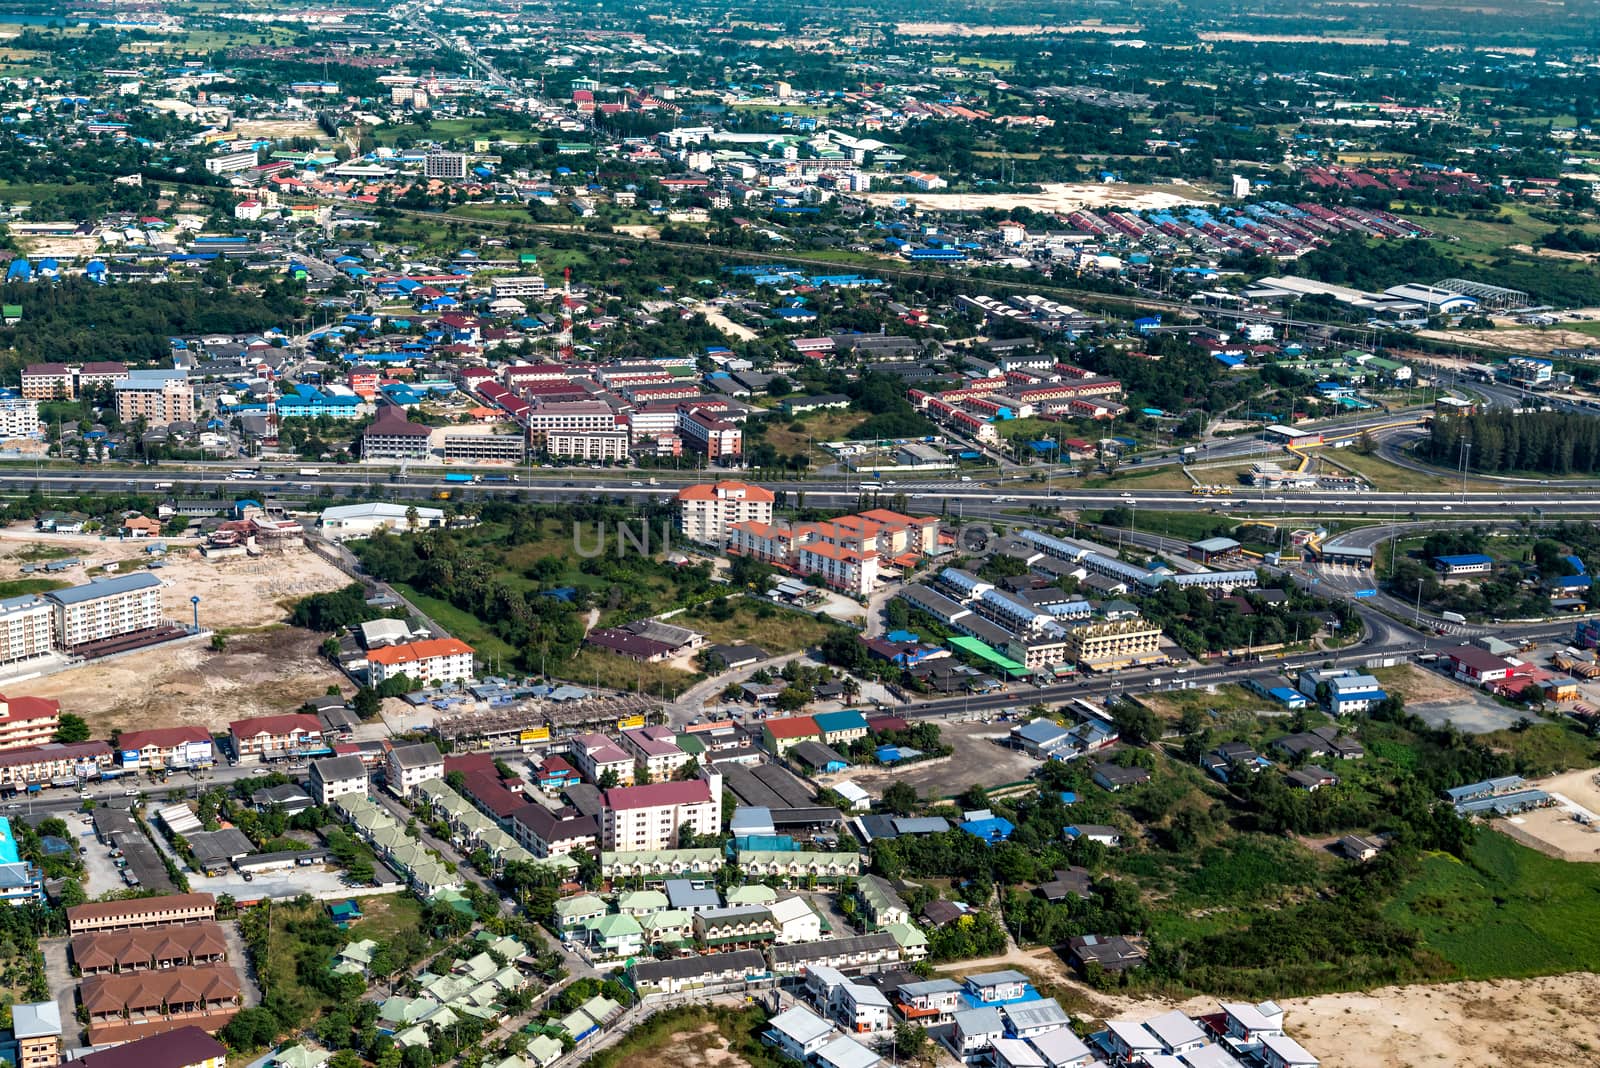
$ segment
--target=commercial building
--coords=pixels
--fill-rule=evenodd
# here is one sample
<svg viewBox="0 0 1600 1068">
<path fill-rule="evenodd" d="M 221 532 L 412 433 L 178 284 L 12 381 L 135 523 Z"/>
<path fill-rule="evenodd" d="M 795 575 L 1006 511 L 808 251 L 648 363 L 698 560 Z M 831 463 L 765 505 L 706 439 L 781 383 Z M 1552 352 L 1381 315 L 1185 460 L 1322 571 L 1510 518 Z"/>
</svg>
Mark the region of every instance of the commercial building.
<svg viewBox="0 0 1600 1068">
<path fill-rule="evenodd" d="M 34 400 L 75 399 L 77 391 L 77 381 L 74 369 L 66 365 L 57 363 L 28 364 L 21 373 L 21 393 L 24 398 Z"/>
<path fill-rule="evenodd" d="M 364 459 L 410 459 L 425 460 L 431 457 L 431 431 L 428 427 L 410 423 L 401 407 L 386 404 L 381 406 L 373 423 L 363 431 L 361 441 L 361 454 Z"/>
<path fill-rule="evenodd" d="M 133 899 L 87 903 L 66 909 L 69 935 L 76 935 L 88 932 L 160 927 L 215 920 L 215 899 L 210 893 L 186 893 Z"/>
<path fill-rule="evenodd" d="M 77 743 L 51 743 L 34 747 L 0 752 L 0 787 L 23 789 L 30 785 L 50 783 L 59 780 L 84 780 L 98 777 L 102 769 L 112 764 L 112 751 L 106 742 L 95 740 Z"/>
<path fill-rule="evenodd" d="M 498 461 L 512 463 L 522 463 L 526 457 L 526 439 L 521 433 L 474 433 L 457 430 L 447 430 L 442 433 L 442 447 L 444 460 L 452 462 Z"/>
<path fill-rule="evenodd" d="M 390 792 L 403 799 L 408 798 L 417 787 L 427 781 L 444 778 L 445 772 L 443 756 L 434 743 L 426 742 L 392 747 L 386 757 L 386 784 Z"/>
<path fill-rule="evenodd" d="M 230 723 L 230 735 L 235 756 L 240 762 L 269 761 L 298 757 L 324 751 L 323 735 L 324 729 L 317 716 L 307 713 L 292 713 L 280 715 L 250 718 Z"/>
<path fill-rule="evenodd" d="M 53 602 L 32 594 L 0 599 L 0 664 L 9 664 L 46 655 L 54 648 L 55 616 Z"/>
<path fill-rule="evenodd" d="M 1089 622 L 1065 627 L 1067 659 L 1088 670 L 1102 670 L 1151 660 L 1159 654 L 1160 628 L 1154 624 L 1140 618 L 1111 621 Z"/>
<path fill-rule="evenodd" d="M 120 762 L 124 769 L 176 769 L 205 767 L 215 763 L 214 742 L 208 731 L 198 726 L 179 726 L 121 733 L 118 739 Z"/>
<path fill-rule="evenodd" d="M 456 638 L 442 638 L 388 646 L 368 651 L 367 660 L 371 685 L 378 686 L 388 679 L 404 675 L 420 686 L 468 680 L 474 677 L 474 649 Z"/>
<path fill-rule="evenodd" d="M 536 275 L 495 278 L 490 286 L 493 299 L 515 299 L 544 295 L 547 287 L 545 278 Z"/>
<path fill-rule="evenodd" d="M 623 430 L 560 430 L 547 430 L 544 440 L 544 451 L 552 457 L 568 458 L 591 462 L 618 462 L 628 458 L 630 447 L 629 431 Z"/>
<path fill-rule="evenodd" d="M 732 524 L 742 522 L 771 524 L 775 497 L 773 492 L 758 486 L 736 481 L 721 481 L 713 484 L 700 484 L 684 487 L 677 494 L 679 532 L 691 540 L 721 546 L 727 542 Z"/>
<path fill-rule="evenodd" d="M 208 173 L 215 175 L 223 175 L 247 171 L 257 166 L 259 162 L 258 154 L 254 150 L 230 152 L 207 158 L 204 162 L 204 166 Z"/>
<path fill-rule="evenodd" d="M 553 431 L 613 431 L 618 429 L 617 416 L 608 403 L 594 400 L 573 400 L 542 403 L 526 412 L 523 419 L 528 430 L 530 446 L 536 449 L 545 449 L 547 435 Z"/>
<path fill-rule="evenodd" d="M 327 537 L 333 540 L 367 537 L 381 529 L 394 530 L 417 530 L 437 528 L 444 526 L 444 512 L 437 508 L 381 502 L 336 506 L 325 509 L 319 519 L 319 525 Z"/>
<path fill-rule="evenodd" d="M 677 429 L 685 445 L 693 451 L 705 455 L 708 460 L 737 460 L 742 454 L 742 431 L 738 426 L 707 412 L 696 409 L 680 410 Z"/>
<path fill-rule="evenodd" d="M 83 585 L 46 593 L 45 598 L 53 605 L 55 642 L 59 647 L 70 650 L 96 642 L 155 629 L 162 624 L 161 580 L 149 571 L 129 574 L 97 579 Z"/>
<path fill-rule="evenodd" d="M 7 698 L 0 694 L 0 750 L 9 750 L 42 745 L 52 741 L 59 726 L 60 703 L 54 700 L 32 697 Z"/>
<path fill-rule="evenodd" d="M 132 370 L 113 384 L 118 416 L 124 424 L 132 424 L 141 419 L 151 426 L 164 426 L 176 422 L 192 422 L 195 418 L 194 392 L 184 369 L 168 370 Z"/>
<path fill-rule="evenodd" d="M 602 793 L 601 844 L 604 850 L 645 851 L 665 849 L 675 845 L 680 827 L 688 826 L 696 835 L 714 835 L 721 832 L 722 781 L 720 773 L 707 771 L 699 778 L 681 782 L 668 782 L 610 789 Z"/>
</svg>

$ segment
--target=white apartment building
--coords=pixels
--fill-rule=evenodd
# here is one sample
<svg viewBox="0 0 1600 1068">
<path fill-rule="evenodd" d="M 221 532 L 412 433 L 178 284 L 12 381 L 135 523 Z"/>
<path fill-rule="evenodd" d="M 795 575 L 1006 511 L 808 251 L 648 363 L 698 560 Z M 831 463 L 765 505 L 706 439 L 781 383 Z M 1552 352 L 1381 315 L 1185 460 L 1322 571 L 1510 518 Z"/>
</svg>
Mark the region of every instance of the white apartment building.
<svg viewBox="0 0 1600 1068">
<path fill-rule="evenodd" d="M 550 430 L 545 437 L 545 451 L 551 456 L 598 462 L 626 460 L 630 449 L 630 436 L 627 430 L 598 430 L 590 431 L 568 430 Z"/>
<path fill-rule="evenodd" d="M 635 781 L 635 758 L 604 734 L 593 733 L 578 736 L 572 740 L 568 758 L 576 770 L 590 782 L 596 784 L 608 771 L 616 773 L 619 785 L 628 786 Z"/>
<path fill-rule="evenodd" d="M 491 290 L 493 299 L 522 298 L 544 295 L 547 288 L 545 278 L 537 275 L 498 278 L 493 280 Z"/>
<path fill-rule="evenodd" d="M 740 522 L 771 524 L 775 499 L 773 492 L 758 486 L 736 481 L 724 481 L 713 484 L 699 484 L 685 487 L 676 495 L 679 511 L 678 531 L 691 540 L 721 546 L 727 542 L 730 525 Z"/>
<path fill-rule="evenodd" d="M 54 608 L 52 602 L 32 594 L 0 599 L 0 664 L 8 664 L 45 655 L 52 650 L 54 642 Z"/>
<path fill-rule="evenodd" d="M 434 743 L 426 742 L 392 748 L 386 757 L 386 784 L 389 791 L 402 799 L 408 798 L 419 785 L 430 780 L 445 778 L 443 757 Z"/>
<path fill-rule="evenodd" d="M 60 647 L 70 649 L 90 643 L 155 628 L 162 623 L 161 581 L 149 571 L 92 580 L 87 584 L 47 593 L 45 597 L 53 606 L 55 640 Z"/>
<path fill-rule="evenodd" d="M 31 399 L 18 397 L 0 397 L 0 437 L 11 438 L 36 435 L 40 429 L 37 401 Z"/>
<path fill-rule="evenodd" d="M 848 548 L 823 542 L 815 542 L 799 546 L 796 570 L 802 575 L 819 574 L 829 587 L 854 596 L 866 596 L 876 587 L 879 571 L 878 555 L 874 552 L 861 552 Z"/>
<path fill-rule="evenodd" d="M 226 153 L 208 158 L 204 162 L 205 170 L 214 175 L 222 175 L 250 170 L 259 163 L 255 150 Z"/>
<path fill-rule="evenodd" d="M 607 790 L 602 796 L 601 847 L 608 851 L 650 851 L 672 848 L 676 845 L 679 828 L 688 825 L 696 835 L 709 835 L 721 832 L 721 774 L 705 771 L 704 777 L 682 782 L 666 782 Z"/>
<path fill-rule="evenodd" d="M 638 763 L 648 774 L 650 781 L 661 782 L 670 778 L 691 759 L 690 755 L 677 745 L 674 732 L 667 726 L 655 726 L 632 730 L 621 731 L 620 735 L 624 748 L 635 756 Z"/>
<path fill-rule="evenodd" d="M 424 174 L 428 179 L 457 180 L 466 179 L 468 172 L 467 156 L 463 153 L 446 152 L 429 152 L 424 158 Z"/>
<path fill-rule="evenodd" d="M 181 421 L 193 421 L 195 417 L 194 392 L 187 379 L 187 372 L 182 370 L 133 370 L 113 384 L 119 420 L 130 424 L 141 418 L 154 427 Z"/>
<path fill-rule="evenodd" d="M 471 680 L 474 676 L 474 649 L 457 638 L 443 638 L 387 646 L 367 651 L 369 679 L 374 687 L 389 679 L 403 675 L 420 685 Z"/>
<path fill-rule="evenodd" d="M 528 429 L 530 446 L 541 449 L 550 431 L 596 431 L 617 429 L 616 415 L 607 403 L 600 401 L 559 401 L 539 405 L 527 411 L 525 423 Z"/>
<path fill-rule="evenodd" d="M 321 806 L 329 806 L 337 797 L 355 794 L 366 794 L 368 789 L 368 775 L 366 767 L 359 756 L 349 755 L 321 759 L 312 762 L 310 780 L 313 795 Z"/>
</svg>

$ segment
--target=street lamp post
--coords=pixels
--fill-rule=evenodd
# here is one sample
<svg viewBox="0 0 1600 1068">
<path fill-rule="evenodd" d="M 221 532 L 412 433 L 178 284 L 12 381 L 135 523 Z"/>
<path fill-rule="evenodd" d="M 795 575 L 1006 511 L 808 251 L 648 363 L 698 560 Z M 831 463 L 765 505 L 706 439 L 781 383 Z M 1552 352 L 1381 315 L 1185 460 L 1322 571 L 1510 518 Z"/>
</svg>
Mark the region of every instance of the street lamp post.
<svg viewBox="0 0 1600 1068">
<path fill-rule="evenodd" d="M 1416 579 L 1417 591 L 1416 604 L 1414 614 L 1414 626 L 1420 627 L 1420 602 L 1422 589 L 1424 580 L 1421 578 Z"/>
</svg>

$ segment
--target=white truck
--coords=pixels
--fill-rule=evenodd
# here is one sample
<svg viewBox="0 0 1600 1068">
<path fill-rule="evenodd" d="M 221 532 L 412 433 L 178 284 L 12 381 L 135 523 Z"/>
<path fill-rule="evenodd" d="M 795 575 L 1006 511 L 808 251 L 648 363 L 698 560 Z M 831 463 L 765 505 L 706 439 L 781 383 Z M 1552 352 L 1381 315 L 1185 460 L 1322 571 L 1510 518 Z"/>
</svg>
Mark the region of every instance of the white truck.
<svg viewBox="0 0 1600 1068">
<path fill-rule="evenodd" d="M 1451 611 L 1445 611 L 1440 613 L 1440 618 L 1446 622 L 1458 624 L 1464 624 L 1467 622 L 1466 618 L 1463 614 Z"/>
<path fill-rule="evenodd" d="M 298 469 L 297 473 L 299 477 L 308 478 L 320 477 L 320 468 L 312 467 L 303 467 Z"/>
</svg>

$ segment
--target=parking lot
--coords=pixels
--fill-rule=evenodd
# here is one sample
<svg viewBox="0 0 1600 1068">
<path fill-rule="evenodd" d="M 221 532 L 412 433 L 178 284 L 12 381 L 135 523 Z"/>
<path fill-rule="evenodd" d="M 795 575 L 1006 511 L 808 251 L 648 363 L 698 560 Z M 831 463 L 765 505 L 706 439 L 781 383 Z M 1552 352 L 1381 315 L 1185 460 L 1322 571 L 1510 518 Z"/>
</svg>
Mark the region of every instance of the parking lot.
<svg viewBox="0 0 1600 1068">
<path fill-rule="evenodd" d="M 214 877 L 186 871 L 192 892 L 232 895 L 236 900 L 251 901 L 266 898 L 281 900 L 292 899 L 303 894 L 319 897 L 334 895 L 348 895 L 349 891 L 342 881 L 342 871 L 334 866 L 300 866 L 256 874 L 248 881 L 237 871 Z"/>
</svg>

